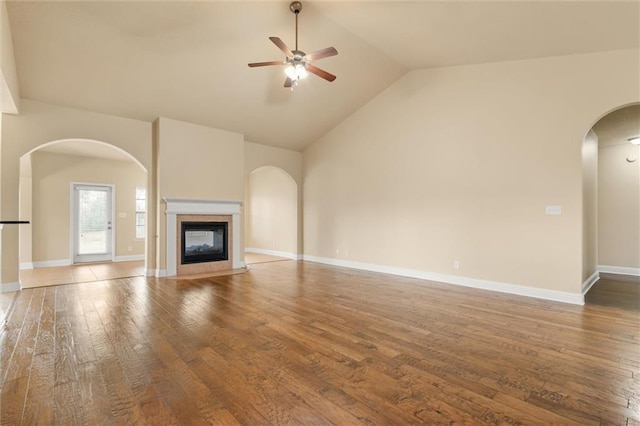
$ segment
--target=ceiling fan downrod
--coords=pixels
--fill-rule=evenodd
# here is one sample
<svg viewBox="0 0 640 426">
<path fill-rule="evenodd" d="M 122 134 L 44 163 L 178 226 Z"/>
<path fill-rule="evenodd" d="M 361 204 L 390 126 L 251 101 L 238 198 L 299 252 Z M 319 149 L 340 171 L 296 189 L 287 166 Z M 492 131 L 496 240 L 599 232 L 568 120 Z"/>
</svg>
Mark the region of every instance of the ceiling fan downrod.
<svg viewBox="0 0 640 426">
<path fill-rule="evenodd" d="M 300 12 L 302 9 L 302 3 L 299 1 L 295 1 L 291 3 L 290 4 L 289 9 L 290 7 L 291 12 L 295 14 L 295 49 L 297 52 L 298 48 L 298 16 Z"/>
</svg>

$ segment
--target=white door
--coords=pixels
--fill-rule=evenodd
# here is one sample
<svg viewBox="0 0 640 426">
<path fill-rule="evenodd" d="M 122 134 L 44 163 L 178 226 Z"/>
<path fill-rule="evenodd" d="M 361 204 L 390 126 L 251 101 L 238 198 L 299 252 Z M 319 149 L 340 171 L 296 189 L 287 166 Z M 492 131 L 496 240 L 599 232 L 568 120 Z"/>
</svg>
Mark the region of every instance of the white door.
<svg viewBox="0 0 640 426">
<path fill-rule="evenodd" d="M 77 184 L 73 184 L 73 228 L 74 232 L 73 245 L 73 263 L 90 262 L 111 261 L 113 253 L 112 199 L 113 191 L 111 186 Z"/>
</svg>

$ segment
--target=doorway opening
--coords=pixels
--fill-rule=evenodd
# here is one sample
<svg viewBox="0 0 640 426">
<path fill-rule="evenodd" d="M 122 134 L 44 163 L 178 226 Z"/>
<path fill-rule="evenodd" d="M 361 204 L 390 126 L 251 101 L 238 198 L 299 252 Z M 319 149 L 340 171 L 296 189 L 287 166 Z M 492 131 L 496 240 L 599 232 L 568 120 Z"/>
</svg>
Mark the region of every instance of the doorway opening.
<svg viewBox="0 0 640 426">
<path fill-rule="evenodd" d="M 45 143 L 20 157 L 19 214 L 32 222 L 19 230 L 20 283 L 22 288 L 145 275 L 146 270 L 145 261 L 147 243 L 146 208 L 147 170 L 135 157 L 114 145 L 98 141 L 85 139 L 66 139 Z"/>
<path fill-rule="evenodd" d="M 632 104 L 611 111 L 597 120 L 585 137 L 582 145 L 583 173 L 583 295 L 593 287 L 595 292 L 612 291 L 618 294 L 622 288 L 622 283 L 630 288 L 637 284 L 640 273 L 640 144 L 634 143 L 634 138 L 640 137 L 640 104 Z"/>
</svg>

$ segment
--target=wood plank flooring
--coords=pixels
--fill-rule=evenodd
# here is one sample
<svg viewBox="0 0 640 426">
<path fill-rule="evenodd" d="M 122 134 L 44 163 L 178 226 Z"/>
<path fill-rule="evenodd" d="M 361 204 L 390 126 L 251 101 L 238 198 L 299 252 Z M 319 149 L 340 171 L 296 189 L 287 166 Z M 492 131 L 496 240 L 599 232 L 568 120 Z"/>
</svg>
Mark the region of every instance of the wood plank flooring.
<svg viewBox="0 0 640 426">
<path fill-rule="evenodd" d="M 609 274 L 601 274 L 601 278 L 592 288 L 587 294 L 585 299 L 587 303 L 617 307 L 640 312 L 640 277 L 633 277 L 621 275 Z"/>
<path fill-rule="evenodd" d="M 245 264 L 250 265 L 260 263 L 262 263 L 291 260 L 288 258 L 252 252 L 245 252 L 244 255 Z"/>
<path fill-rule="evenodd" d="M 2 424 L 197 424 L 248 425 L 279 424 L 393 425 L 397 424 L 542 425 L 639 425 L 640 421 L 640 316 L 637 305 L 611 303 L 612 296 L 598 297 L 597 291 L 606 293 L 606 282 L 598 282 L 595 295 L 586 306 L 576 306 L 305 262 L 283 261 L 253 265 L 248 273 L 193 280 L 172 280 L 140 277 L 23 290 L 18 294 L 0 338 L 0 419 Z"/>
<path fill-rule="evenodd" d="M 75 264 L 67 266 L 47 267 L 38 268 L 20 271 L 20 279 L 22 288 L 28 288 L 64 284 L 88 282 L 113 279 L 127 277 L 141 276 L 145 274 L 144 261 L 126 261 L 124 262 L 94 263 Z"/>
</svg>

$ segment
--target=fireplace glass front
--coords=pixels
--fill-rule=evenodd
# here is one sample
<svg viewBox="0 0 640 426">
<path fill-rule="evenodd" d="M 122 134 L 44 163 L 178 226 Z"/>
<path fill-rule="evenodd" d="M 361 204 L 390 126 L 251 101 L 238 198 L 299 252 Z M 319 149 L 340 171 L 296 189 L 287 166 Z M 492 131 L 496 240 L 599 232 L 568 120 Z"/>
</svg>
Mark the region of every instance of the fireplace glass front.
<svg viewBox="0 0 640 426">
<path fill-rule="evenodd" d="M 182 222 L 181 230 L 182 234 L 181 247 L 181 263 L 186 264 L 221 261 L 228 260 L 228 222 Z"/>
</svg>

